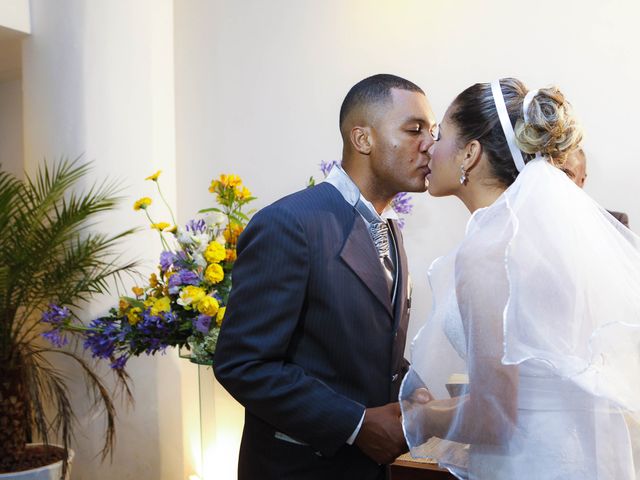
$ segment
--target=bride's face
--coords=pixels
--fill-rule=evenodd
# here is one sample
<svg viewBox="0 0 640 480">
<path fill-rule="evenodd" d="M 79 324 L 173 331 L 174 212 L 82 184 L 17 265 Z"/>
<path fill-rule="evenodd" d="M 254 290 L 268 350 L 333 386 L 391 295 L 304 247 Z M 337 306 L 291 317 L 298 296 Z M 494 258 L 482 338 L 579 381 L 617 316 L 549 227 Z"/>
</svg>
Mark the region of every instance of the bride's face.
<svg viewBox="0 0 640 480">
<path fill-rule="evenodd" d="M 427 176 L 429 193 L 434 196 L 443 196 L 454 195 L 460 187 L 461 166 L 463 162 L 463 150 L 460 146 L 459 134 L 456 126 L 452 122 L 450 118 L 450 109 L 448 109 L 440 126 L 438 136 L 429 151 L 431 160 L 428 165 L 430 172 Z"/>
</svg>

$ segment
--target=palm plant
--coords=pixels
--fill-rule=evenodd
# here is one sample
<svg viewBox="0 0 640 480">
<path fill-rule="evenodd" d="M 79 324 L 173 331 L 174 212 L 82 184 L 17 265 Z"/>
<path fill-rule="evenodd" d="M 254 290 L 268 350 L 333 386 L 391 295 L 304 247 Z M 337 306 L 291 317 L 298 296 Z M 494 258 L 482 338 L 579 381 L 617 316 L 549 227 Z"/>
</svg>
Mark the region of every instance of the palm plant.
<svg viewBox="0 0 640 480">
<path fill-rule="evenodd" d="M 93 295 L 104 293 L 125 274 L 133 271 L 136 262 L 122 262 L 115 250 L 119 242 L 135 230 L 131 229 L 109 235 L 94 232 L 97 215 L 114 209 L 119 199 L 116 184 L 105 182 L 93 186 L 79 194 L 77 188 L 91 167 L 77 160 L 62 160 L 54 167 L 42 166 L 33 178 L 20 179 L 0 169 L 0 364 L 2 371 L 0 379 L 0 472 L 15 468 L 25 458 L 26 442 L 34 436 L 48 444 L 51 437 L 62 443 L 66 452 L 71 440 L 74 417 L 65 375 L 50 361 L 53 354 L 66 356 L 77 362 L 86 376 L 92 401 L 106 411 L 106 435 L 102 454 L 104 458 L 113 448 L 115 407 L 111 392 L 89 363 L 70 349 L 61 348 L 65 342 L 52 346 L 42 342 L 42 315 L 52 303 L 62 307 L 78 308 Z M 118 383 L 131 400 L 126 373 L 116 370 Z"/>
</svg>

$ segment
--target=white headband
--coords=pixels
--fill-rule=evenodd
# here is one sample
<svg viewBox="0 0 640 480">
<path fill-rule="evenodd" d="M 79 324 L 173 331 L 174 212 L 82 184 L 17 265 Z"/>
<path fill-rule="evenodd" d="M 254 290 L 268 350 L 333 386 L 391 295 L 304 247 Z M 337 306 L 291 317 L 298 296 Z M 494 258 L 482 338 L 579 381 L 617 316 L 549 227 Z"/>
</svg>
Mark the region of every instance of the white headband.
<svg viewBox="0 0 640 480">
<path fill-rule="evenodd" d="M 494 80 L 491 84 L 492 94 L 501 125 L 514 162 L 519 173 L 524 169 L 525 165 L 521 150 L 516 146 L 515 135 L 508 113 L 500 85 L 499 80 Z"/>
<path fill-rule="evenodd" d="M 537 90 L 532 90 L 527 93 L 523 101 L 523 115 L 525 123 L 530 123 L 530 119 L 528 115 L 528 110 L 531 103 L 533 99 L 539 92 L 539 90 L 535 89 Z"/>
</svg>

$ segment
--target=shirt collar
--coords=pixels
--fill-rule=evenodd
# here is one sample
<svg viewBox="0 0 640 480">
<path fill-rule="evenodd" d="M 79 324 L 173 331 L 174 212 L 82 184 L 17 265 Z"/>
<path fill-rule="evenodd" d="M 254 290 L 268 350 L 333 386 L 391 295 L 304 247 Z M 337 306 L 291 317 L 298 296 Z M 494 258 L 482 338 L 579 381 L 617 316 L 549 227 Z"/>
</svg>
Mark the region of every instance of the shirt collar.
<svg viewBox="0 0 640 480">
<path fill-rule="evenodd" d="M 389 204 L 382 213 L 382 215 L 379 215 L 371 203 L 362 195 L 357 186 L 343 169 L 339 165 L 335 165 L 328 174 L 324 181 L 332 185 L 341 193 L 344 198 L 350 205 L 355 206 L 355 205 L 360 197 L 365 205 L 365 206 L 377 216 L 383 219 L 398 219 L 398 215 Z"/>
</svg>

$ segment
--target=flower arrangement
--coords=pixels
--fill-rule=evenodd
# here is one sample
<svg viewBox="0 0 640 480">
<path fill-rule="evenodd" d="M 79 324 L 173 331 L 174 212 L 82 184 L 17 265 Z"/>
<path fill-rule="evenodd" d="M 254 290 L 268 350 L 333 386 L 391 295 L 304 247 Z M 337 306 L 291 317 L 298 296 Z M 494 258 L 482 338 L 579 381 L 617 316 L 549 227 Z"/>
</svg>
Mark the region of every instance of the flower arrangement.
<svg viewBox="0 0 640 480">
<path fill-rule="evenodd" d="M 173 223 L 155 222 L 149 211 L 153 200 L 147 196 L 134 202 L 134 209 L 145 213 L 152 229 L 156 230 L 163 246 L 157 272 L 152 273 L 144 285 L 132 287 L 133 296 L 121 296 L 117 307 L 112 308 L 107 315 L 84 325 L 73 322 L 68 311 L 52 305 L 42 319 L 53 327 L 45 336 L 54 343 L 63 343 L 66 332 L 73 332 L 84 336 L 84 346 L 95 358 L 110 359 L 112 369 L 123 370 L 130 356 L 154 354 L 171 346 L 190 348 L 192 360 L 201 363 L 210 362 L 215 349 L 220 326 L 224 318 L 231 285 L 231 273 L 236 257 L 236 242 L 250 217 L 243 210 L 254 198 L 237 175 L 223 175 L 212 181 L 209 190 L 216 195 L 218 207 L 200 210 L 201 217 L 190 221 L 182 229 L 176 226 L 175 218 L 161 191 L 158 172 L 146 178 L 156 183 L 159 195 L 171 214 Z"/>
<path fill-rule="evenodd" d="M 399 192 L 393 199 L 391 203 L 391 208 L 395 211 L 398 216 L 398 223 L 401 229 L 404 227 L 406 221 L 405 217 L 412 212 L 413 206 L 411 198 L 407 192 Z M 324 178 L 326 178 L 329 173 L 334 166 L 339 165 L 339 161 L 321 161 L 319 166 Z M 308 187 L 314 186 L 316 182 L 314 177 L 310 176 L 308 183 Z"/>
</svg>

